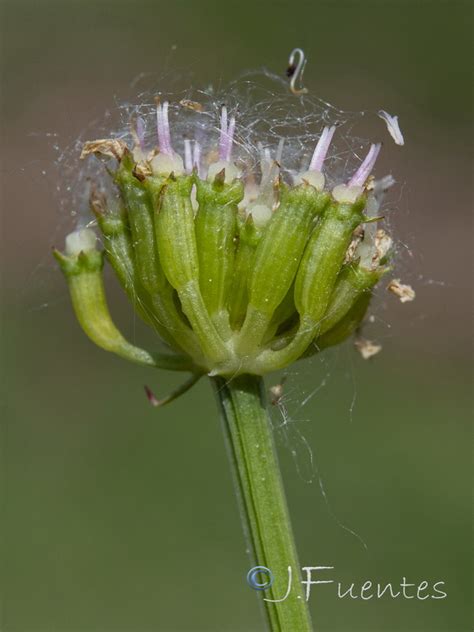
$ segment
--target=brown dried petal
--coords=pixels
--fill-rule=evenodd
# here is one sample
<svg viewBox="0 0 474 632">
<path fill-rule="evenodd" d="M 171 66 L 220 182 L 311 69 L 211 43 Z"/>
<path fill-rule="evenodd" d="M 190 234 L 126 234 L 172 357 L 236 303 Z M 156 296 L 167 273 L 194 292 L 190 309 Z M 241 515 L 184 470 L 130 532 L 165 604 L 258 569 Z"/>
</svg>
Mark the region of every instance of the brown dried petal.
<svg viewBox="0 0 474 632">
<path fill-rule="evenodd" d="M 127 150 L 127 146 L 123 141 L 116 139 L 100 139 L 92 141 L 87 141 L 84 145 L 79 159 L 83 159 L 92 154 L 98 154 L 113 157 L 120 161 Z"/>
<path fill-rule="evenodd" d="M 385 257 L 392 247 L 393 241 L 389 234 L 385 230 L 381 228 L 377 230 L 375 237 L 375 254 L 372 260 L 374 270 L 378 265 L 380 261 Z"/>
<path fill-rule="evenodd" d="M 180 101 L 180 105 L 188 109 L 198 112 L 203 112 L 204 109 L 202 104 L 198 102 L 186 99 L 183 99 Z"/>
<path fill-rule="evenodd" d="M 106 197 L 104 193 L 100 191 L 98 191 L 96 187 L 92 185 L 90 193 L 90 202 L 91 208 L 94 214 L 99 215 L 103 215 L 106 211 L 107 206 Z"/>
<path fill-rule="evenodd" d="M 402 284 L 399 279 L 393 279 L 386 288 L 400 298 L 401 303 L 409 302 L 414 300 L 416 295 L 414 290 L 410 285 Z"/>
<path fill-rule="evenodd" d="M 152 170 L 148 162 L 144 161 L 139 161 L 135 166 L 133 170 L 133 175 L 142 182 L 147 177 L 152 175 Z"/>
<path fill-rule="evenodd" d="M 357 248 L 359 244 L 362 240 L 364 236 L 364 230 L 362 226 L 358 226 L 353 233 L 351 243 L 350 243 L 345 256 L 344 264 L 350 263 L 354 258 L 355 253 Z"/>
</svg>

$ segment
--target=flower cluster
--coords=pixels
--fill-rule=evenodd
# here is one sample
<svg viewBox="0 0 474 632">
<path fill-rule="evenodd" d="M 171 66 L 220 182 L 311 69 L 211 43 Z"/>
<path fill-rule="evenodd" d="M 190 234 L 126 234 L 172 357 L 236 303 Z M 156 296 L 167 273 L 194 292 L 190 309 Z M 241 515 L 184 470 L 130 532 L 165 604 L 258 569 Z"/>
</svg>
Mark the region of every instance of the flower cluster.
<svg viewBox="0 0 474 632">
<path fill-rule="evenodd" d="M 220 134 L 217 146 L 205 152 L 197 140 L 185 139 L 183 156 L 174 150 L 169 121 L 169 107 L 167 101 L 156 107 L 157 147 L 146 147 L 143 119 L 135 120 L 133 147 L 118 139 L 95 140 L 84 145 L 82 158 L 92 154 L 112 157 L 116 164 L 110 171 L 120 202 L 93 190 L 90 203 L 102 236 L 105 255 L 138 314 L 159 334 L 169 351 L 155 355 L 129 344 L 115 327 L 107 309 L 102 278 L 103 254 L 96 249 L 96 235 L 91 228 L 80 229 L 67 236 L 65 252 L 55 254 L 67 278 L 76 315 L 88 336 L 98 345 L 137 362 L 216 375 L 267 374 L 344 340 L 359 327 L 367 309 L 373 288 L 387 269 L 386 262 L 393 242 L 383 229 L 377 228 L 378 213 L 383 193 L 392 183 L 390 176 L 376 182 L 371 176 L 381 145 L 372 144 L 366 157 L 352 176 L 331 189 L 326 186 L 325 160 L 337 127 L 323 127 L 307 168 L 284 179 L 282 169 L 282 142 L 273 156 L 268 148 L 259 147 L 258 169 L 249 169 L 240 158 L 233 158 L 237 120 L 223 106 L 220 113 Z"/>
</svg>

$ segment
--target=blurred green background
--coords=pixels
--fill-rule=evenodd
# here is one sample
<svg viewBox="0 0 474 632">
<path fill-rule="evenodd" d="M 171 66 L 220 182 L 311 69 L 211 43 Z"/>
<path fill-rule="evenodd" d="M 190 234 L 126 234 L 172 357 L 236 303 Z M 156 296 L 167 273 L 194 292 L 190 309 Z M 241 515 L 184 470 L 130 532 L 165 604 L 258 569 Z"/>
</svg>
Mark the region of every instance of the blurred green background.
<svg viewBox="0 0 474 632">
<path fill-rule="evenodd" d="M 364 363 L 350 345 L 295 370 L 286 385 L 292 419 L 289 445 L 276 433 L 302 565 L 334 565 L 330 579 L 360 586 L 365 582 L 445 582 L 446 600 L 338 599 L 335 585 L 316 587 L 310 600 L 316 629 L 321 632 L 458 632 L 471 630 L 471 469 L 469 320 L 469 269 L 471 242 L 471 2 L 340 1 L 334 2 L 233 1 L 38 1 L 2 0 L 1 7 L 3 261 L 2 322 L 2 601 L 1 630 L 7 632 L 253 632 L 261 629 L 258 601 L 244 579 L 249 566 L 212 393 L 205 381 L 175 404 L 158 412 L 150 408 L 142 392 L 145 382 L 164 395 L 177 377 L 136 368 L 93 347 L 81 333 L 71 313 L 64 282 L 51 261 L 50 246 L 60 244 L 73 221 L 58 210 L 55 142 L 66 147 L 88 124 L 134 92 L 134 79 L 151 89 L 163 85 L 171 75 L 183 90 L 190 75 L 195 85 L 223 85 L 245 70 L 263 66 L 283 75 L 291 48 L 301 46 L 309 59 L 304 81 L 314 94 L 345 110 L 388 110 L 399 115 L 407 143 L 402 150 L 387 138 L 378 174 L 391 171 L 401 185 L 393 224 L 399 239 L 407 245 L 399 271 L 417 290 L 416 302 L 402 305 L 382 290 L 375 305 L 376 323 L 366 333 L 384 344 L 383 354 Z M 110 297 L 119 323 L 130 337 L 144 335 L 113 288 Z M 329 502 L 324 499 L 317 474 L 307 483 L 307 454 L 297 432 L 306 437 Z M 299 405 L 306 395 L 323 384 L 306 406 Z M 366 548 L 342 524 L 365 540 Z M 296 449 L 300 474 L 290 450 Z M 275 425 L 282 423 L 275 409 Z"/>
</svg>

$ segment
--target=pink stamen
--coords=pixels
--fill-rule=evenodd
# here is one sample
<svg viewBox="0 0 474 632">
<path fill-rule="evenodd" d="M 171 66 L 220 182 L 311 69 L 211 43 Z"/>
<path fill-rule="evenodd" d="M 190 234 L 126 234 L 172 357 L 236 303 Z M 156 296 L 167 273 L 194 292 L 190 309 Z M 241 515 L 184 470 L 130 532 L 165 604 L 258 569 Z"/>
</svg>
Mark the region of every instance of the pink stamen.
<svg viewBox="0 0 474 632">
<path fill-rule="evenodd" d="M 144 141 L 145 139 L 145 123 L 142 117 L 138 117 L 136 121 L 136 132 L 139 145 L 142 151 L 144 151 L 145 147 Z"/>
<path fill-rule="evenodd" d="M 352 177 L 348 183 L 348 186 L 364 186 L 367 179 L 371 173 L 373 169 L 379 153 L 381 148 L 381 143 L 377 144 L 372 144 L 366 157 L 356 172 Z"/>
<path fill-rule="evenodd" d="M 333 136 L 336 128 L 335 126 L 328 127 L 326 126 L 323 130 L 320 138 L 315 148 L 309 167 L 309 171 L 321 171 L 325 159 Z"/>
<path fill-rule="evenodd" d="M 219 147 L 219 160 L 226 161 L 230 161 L 233 139 L 235 128 L 235 117 L 231 118 L 228 125 L 228 121 L 227 108 L 223 105 L 221 113 L 221 125 Z"/>
<path fill-rule="evenodd" d="M 165 102 L 162 106 L 160 103 L 157 107 L 157 126 L 159 149 L 162 154 L 173 155 L 173 149 L 172 151 L 168 114 L 168 102 Z"/>
</svg>

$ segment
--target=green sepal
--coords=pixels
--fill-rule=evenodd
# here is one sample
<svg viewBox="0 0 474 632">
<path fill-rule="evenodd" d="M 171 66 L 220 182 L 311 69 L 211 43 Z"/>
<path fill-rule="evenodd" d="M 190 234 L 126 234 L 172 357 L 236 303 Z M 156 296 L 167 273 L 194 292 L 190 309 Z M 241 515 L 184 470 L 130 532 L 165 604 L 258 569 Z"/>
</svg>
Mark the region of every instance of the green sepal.
<svg viewBox="0 0 474 632">
<path fill-rule="evenodd" d="M 343 263 L 354 230 L 362 222 L 362 213 L 365 206 L 365 197 L 361 196 L 354 204 L 332 203 L 324 211 L 308 242 L 297 273 L 295 285 L 295 304 L 300 316 L 299 325 L 285 347 L 274 350 L 272 342 L 251 364 L 252 372 L 262 374 L 281 369 L 295 361 L 303 355 L 314 338 L 318 334 L 332 294 L 335 283 Z"/>
<path fill-rule="evenodd" d="M 126 290 L 130 297 L 133 297 L 138 283 L 134 262 L 134 256 L 130 232 L 125 212 L 124 211 L 99 213 L 95 210 L 95 215 L 100 229 L 104 238 L 105 255 L 115 272 L 123 288 Z"/>
<path fill-rule="evenodd" d="M 283 189 L 280 205 L 271 218 L 256 251 L 249 283 L 249 298 L 251 306 L 267 315 L 271 316 L 276 308 L 283 300 L 293 281 L 311 231 L 313 221 L 316 215 L 322 212 L 329 200 L 329 195 L 323 192 L 319 192 L 312 186 L 304 184 L 288 189 Z"/>
<path fill-rule="evenodd" d="M 56 249 L 53 249 L 53 255 L 58 262 L 67 279 L 74 276 L 82 274 L 86 272 L 99 272 L 103 269 L 104 261 L 104 253 L 94 249 L 92 250 L 82 251 L 77 255 L 69 255 L 62 253 Z"/>
<path fill-rule="evenodd" d="M 238 216 L 237 222 L 238 230 L 237 246 L 234 263 L 234 270 L 230 294 L 229 295 L 228 308 L 230 316 L 230 324 L 233 329 L 240 328 L 244 321 L 248 305 L 248 281 L 256 248 L 262 236 L 262 229 L 257 228 L 254 223 L 252 216 L 248 215 L 247 217 Z"/>
<path fill-rule="evenodd" d="M 167 279 L 162 266 L 161 256 L 155 240 L 155 230 L 154 221 L 156 214 L 154 206 L 162 192 L 165 180 L 160 177 L 150 177 L 140 180 L 134 175 L 135 164 L 128 153 L 122 161 L 115 177 L 128 211 L 127 216 L 131 231 L 135 266 L 138 284 L 137 291 L 141 285 L 150 298 L 146 301 L 151 306 L 153 326 L 167 343 L 178 349 L 185 349 L 199 362 L 202 355 L 195 335 L 183 320 L 176 307 L 173 296 L 173 289 Z"/>
<path fill-rule="evenodd" d="M 227 358 L 228 352 L 209 315 L 202 297 L 199 284 L 199 263 L 194 225 L 194 216 L 190 196 L 193 181 L 192 177 L 186 176 L 175 177 L 170 175 L 163 187 L 155 219 L 156 240 L 165 274 L 171 285 L 177 290 L 183 311 L 189 321 L 194 332 L 198 338 L 204 355 L 212 362 L 221 362 Z"/>
<path fill-rule="evenodd" d="M 68 283 L 73 307 L 79 323 L 86 334 L 97 346 L 114 353 L 126 359 L 142 365 L 163 368 L 171 370 L 179 370 L 196 372 L 200 371 L 189 357 L 162 353 L 151 353 L 133 345 L 126 340 L 114 324 L 109 312 L 106 300 L 102 276 L 103 254 L 95 250 L 82 252 L 77 256 L 70 256 L 54 251 L 54 255 L 58 261 Z"/>
<path fill-rule="evenodd" d="M 307 357 L 313 355 L 326 347 L 336 345 L 354 332 L 361 323 L 371 299 L 373 288 L 389 268 L 379 267 L 374 270 L 370 270 L 357 264 L 349 264 L 344 267 L 339 275 L 325 315 L 318 332 L 318 337 L 310 345 L 302 357 Z"/>
<path fill-rule="evenodd" d="M 203 301 L 198 282 L 196 281 L 191 281 L 177 291 L 183 311 L 190 323 L 193 331 L 197 337 L 203 354 L 210 366 L 226 363 L 230 358 L 231 352 L 224 342 L 209 314 Z"/>
<path fill-rule="evenodd" d="M 263 342 L 269 342 L 277 332 L 281 329 L 287 330 L 296 324 L 298 313 L 297 315 L 294 299 L 294 285 L 293 283 L 283 300 L 276 309 L 269 324 L 268 329 L 265 335 Z"/>
<path fill-rule="evenodd" d="M 122 164 L 124 171 L 117 174 L 116 178 L 123 195 L 128 203 L 128 213 L 124 210 L 113 212 L 97 206 L 93 207 L 100 228 L 104 236 L 106 255 L 137 313 L 153 328 L 168 345 L 177 350 L 187 349 L 195 359 L 200 359 L 200 352 L 195 336 L 178 313 L 173 298 L 173 289 L 166 280 L 155 249 L 153 227 L 149 233 L 153 218 L 151 205 L 142 184 L 133 176 L 133 165 L 127 158 Z M 140 269 L 140 263 L 146 260 L 144 269 Z"/>
<path fill-rule="evenodd" d="M 160 204 L 161 200 L 161 196 L 163 187 L 167 180 L 167 177 L 162 175 L 156 174 L 152 174 L 154 175 L 147 176 L 143 183 L 147 189 L 149 194 L 153 210 L 156 212 Z"/>
<path fill-rule="evenodd" d="M 354 204 L 344 203 L 332 203 L 326 209 L 308 243 L 297 274 L 295 286 L 295 306 L 302 317 L 318 325 L 325 313 L 355 228 L 360 224 L 363 218 L 362 213 L 365 206 L 365 199 L 362 195 Z"/>
<path fill-rule="evenodd" d="M 336 325 L 353 307 L 363 293 L 369 292 L 386 272 L 386 268 L 379 267 L 374 270 L 368 269 L 356 264 L 348 264 L 343 267 L 337 278 L 331 298 L 325 314 L 320 326 L 319 333 L 320 337 Z"/>
<path fill-rule="evenodd" d="M 305 183 L 290 189 L 284 188 L 279 208 L 273 215 L 256 250 L 249 280 L 249 306 L 237 348 L 242 352 L 257 348 L 261 342 L 275 310 L 285 297 L 293 282 L 313 226 L 314 218 L 323 211 L 329 200 L 329 195 L 324 192 L 319 192 L 313 187 Z"/>
<path fill-rule="evenodd" d="M 242 182 L 238 179 L 229 185 L 216 181 L 210 183 L 196 178 L 197 199 L 199 206 L 195 219 L 195 227 L 196 239 L 199 261 L 200 287 L 204 302 L 211 316 L 222 313 L 226 308 L 230 292 L 233 277 L 236 246 L 238 203 L 242 200 L 244 192 Z"/>
<path fill-rule="evenodd" d="M 194 214 L 190 197 L 193 180 L 188 176 L 175 177 L 171 175 L 166 181 L 162 188 L 158 206 L 155 213 L 155 227 L 156 241 L 164 272 L 170 284 L 178 291 L 191 281 L 199 282 L 199 263 L 194 226 Z"/>
<path fill-rule="evenodd" d="M 128 212 L 128 218 L 133 244 L 137 274 L 144 289 L 152 296 L 164 291 L 168 284 L 162 268 L 155 244 L 155 237 L 153 221 L 153 212 L 152 201 L 145 184 L 134 175 L 134 163 L 128 153 L 121 162 L 115 178 Z"/>
<path fill-rule="evenodd" d="M 112 211 L 105 206 L 105 202 L 97 199 L 91 199 L 91 208 L 96 218 L 104 239 L 105 254 L 106 258 L 112 267 L 119 281 L 137 312 L 148 325 L 156 327 L 152 314 L 150 297 L 141 285 L 136 272 L 131 234 L 126 211 L 122 208 Z"/>
<path fill-rule="evenodd" d="M 355 332 L 359 327 L 364 318 L 370 303 L 372 294 L 369 290 L 361 295 L 359 297 L 351 308 L 339 322 L 325 333 L 319 337 L 315 341 L 305 354 L 305 358 L 328 347 L 337 345 L 343 342 Z"/>
</svg>

